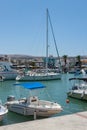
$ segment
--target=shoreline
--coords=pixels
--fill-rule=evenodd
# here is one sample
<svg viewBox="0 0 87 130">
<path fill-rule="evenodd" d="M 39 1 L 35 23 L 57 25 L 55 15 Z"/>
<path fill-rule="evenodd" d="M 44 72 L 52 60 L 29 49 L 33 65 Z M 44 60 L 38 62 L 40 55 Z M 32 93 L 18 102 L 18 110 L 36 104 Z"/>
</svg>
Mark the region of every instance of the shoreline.
<svg viewBox="0 0 87 130">
<path fill-rule="evenodd" d="M 53 130 L 59 130 L 57 129 L 62 130 L 86 130 L 87 128 L 87 111 L 83 112 L 80 112 L 68 115 L 67 115 L 56 117 L 49 118 L 38 120 L 29 121 L 15 124 L 8 125 L 2 126 L 1 125 L 0 130 L 6 130 L 4 129 L 9 130 L 16 130 L 14 129 L 19 130 L 19 129 L 24 130 L 50 130 L 48 129 Z"/>
</svg>

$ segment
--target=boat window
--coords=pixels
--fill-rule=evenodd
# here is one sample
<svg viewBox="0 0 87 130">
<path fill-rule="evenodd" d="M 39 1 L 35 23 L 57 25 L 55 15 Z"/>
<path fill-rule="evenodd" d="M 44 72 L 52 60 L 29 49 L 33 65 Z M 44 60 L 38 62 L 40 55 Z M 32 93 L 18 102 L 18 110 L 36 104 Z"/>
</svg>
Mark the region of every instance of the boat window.
<svg viewBox="0 0 87 130">
<path fill-rule="evenodd" d="M 0 65 L 0 71 L 4 71 L 5 68 L 3 68 L 5 67 Z"/>
<path fill-rule="evenodd" d="M 31 102 L 33 102 L 37 101 L 37 98 L 35 97 L 34 96 L 31 100 Z"/>
<path fill-rule="evenodd" d="M 38 101 L 35 99 L 30 100 L 33 102 Z"/>
<path fill-rule="evenodd" d="M 77 90 L 79 88 L 77 86 L 73 86 L 72 89 L 73 90 Z"/>
</svg>

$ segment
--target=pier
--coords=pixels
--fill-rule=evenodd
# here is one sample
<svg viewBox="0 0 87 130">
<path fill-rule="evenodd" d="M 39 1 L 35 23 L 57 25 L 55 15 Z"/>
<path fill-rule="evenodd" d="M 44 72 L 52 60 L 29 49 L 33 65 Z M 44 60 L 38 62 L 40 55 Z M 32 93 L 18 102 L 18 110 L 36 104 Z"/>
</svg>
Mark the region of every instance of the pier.
<svg viewBox="0 0 87 130">
<path fill-rule="evenodd" d="M 61 116 L 57 117 L 49 118 L 38 120 L 38 119 L 36 120 L 25 122 L 20 123 L 16 124 L 9 125 L 3 126 L 0 127 L 0 130 L 16 130 L 14 129 L 18 130 L 22 129 L 20 130 L 87 130 L 87 111 L 85 112 L 81 112 L 68 115 Z"/>
</svg>

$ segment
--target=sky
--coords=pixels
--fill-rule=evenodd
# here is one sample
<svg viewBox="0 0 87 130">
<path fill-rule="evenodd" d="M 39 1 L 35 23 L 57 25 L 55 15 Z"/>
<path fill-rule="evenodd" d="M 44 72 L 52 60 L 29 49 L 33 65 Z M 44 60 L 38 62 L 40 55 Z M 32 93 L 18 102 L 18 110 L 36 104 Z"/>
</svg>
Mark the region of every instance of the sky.
<svg viewBox="0 0 87 130">
<path fill-rule="evenodd" d="M 24 55 L 41 56 L 45 56 L 46 54 L 46 9 L 48 8 L 53 28 L 57 46 L 59 53 L 60 56 L 66 55 L 68 56 L 87 55 L 87 0 L 0 0 L 0 54 L 20 54 Z M 50 25 L 48 27 L 48 33 L 49 55 L 57 56 L 56 51 L 54 44 L 53 37 L 51 32 Z"/>
</svg>

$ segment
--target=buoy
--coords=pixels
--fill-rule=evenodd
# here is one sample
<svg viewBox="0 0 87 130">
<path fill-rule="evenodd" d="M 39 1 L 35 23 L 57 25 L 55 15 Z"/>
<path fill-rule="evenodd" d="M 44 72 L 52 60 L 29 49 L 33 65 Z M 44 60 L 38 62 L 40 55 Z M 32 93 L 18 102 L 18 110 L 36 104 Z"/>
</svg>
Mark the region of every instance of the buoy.
<svg viewBox="0 0 87 130">
<path fill-rule="evenodd" d="M 69 103 L 71 101 L 68 99 L 66 99 L 66 103 Z"/>
</svg>

